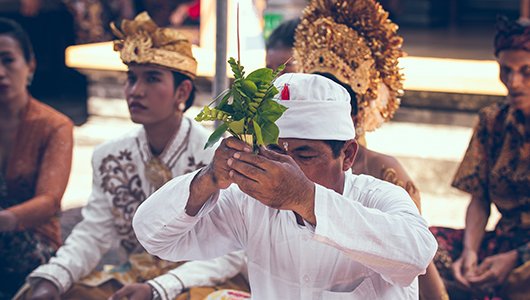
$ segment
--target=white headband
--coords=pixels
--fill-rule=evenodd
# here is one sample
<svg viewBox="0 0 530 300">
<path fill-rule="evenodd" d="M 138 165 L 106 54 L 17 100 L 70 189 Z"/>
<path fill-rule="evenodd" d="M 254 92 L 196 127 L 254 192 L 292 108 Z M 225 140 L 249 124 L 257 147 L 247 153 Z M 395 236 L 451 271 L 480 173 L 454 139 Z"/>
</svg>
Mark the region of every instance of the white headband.
<svg viewBox="0 0 530 300">
<path fill-rule="evenodd" d="M 277 122 L 280 131 L 279 138 L 295 138 L 315 140 L 334 140 L 345 141 L 355 139 L 355 130 L 351 115 L 350 97 L 347 91 L 343 87 L 331 80 L 320 75 L 312 74 L 292 73 L 288 73 L 278 77 L 274 84 L 280 92 L 275 96 L 275 100 L 288 108 Z"/>
</svg>

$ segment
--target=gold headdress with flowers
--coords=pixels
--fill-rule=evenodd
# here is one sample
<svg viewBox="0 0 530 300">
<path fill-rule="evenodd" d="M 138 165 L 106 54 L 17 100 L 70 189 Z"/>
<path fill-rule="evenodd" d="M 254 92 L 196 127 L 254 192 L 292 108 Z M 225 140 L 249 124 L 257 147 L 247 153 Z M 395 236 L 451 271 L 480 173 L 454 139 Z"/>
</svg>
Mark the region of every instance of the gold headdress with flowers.
<svg viewBox="0 0 530 300">
<path fill-rule="evenodd" d="M 399 106 L 402 93 L 402 83 L 403 77 L 398 66 L 398 58 L 403 56 L 402 46 L 402 38 L 396 34 L 398 26 L 388 19 L 388 14 L 375 0 L 313 0 L 305 9 L 295 36 L 294 57 L 300 66 L 302 73 L 328 73 L 334 76 L 343 83 L 349 85 L 356 94 L 358 111 L 356 121 L 357 135 L 362 136 L 367 131 L 373 130 L 380 126 L 383 122 L 389 120 Z"/>
<path fill-rule="evenodd" d="M 123 20 L 119 28 L 112 22 L 111 27 L 113 33 L 119 40 L 114 40 L 114 50 L 120 52 L 120 57 L 125 64 L 133 63 L 146 64 L 152 64 L 167 68 L 184 74 L 193 79 L 196 75 L 197 69 L 197 62 L 192 54 L 191 44 L 185 35 L 173 28 L 160 28 L 149 16 L 146 11 L 136 16 L 134 20 Z"/>
</svg>

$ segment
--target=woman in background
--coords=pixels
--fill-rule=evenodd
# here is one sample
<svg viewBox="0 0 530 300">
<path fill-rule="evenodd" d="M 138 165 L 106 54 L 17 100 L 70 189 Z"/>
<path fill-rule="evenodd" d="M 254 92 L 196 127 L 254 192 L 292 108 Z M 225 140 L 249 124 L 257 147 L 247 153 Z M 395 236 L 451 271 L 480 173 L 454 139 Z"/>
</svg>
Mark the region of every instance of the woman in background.
<svg viewBox="0 0 530 300">
<path fill-rule="evenodd" d="M 0 18 L 0 242 L 0 273 L 2 277 L 0 284 L 0 299 L 10 298 L 23 283 L 28 273 L 37 266 L 47 262 L 61 244 L 59 222 L 58 218 L 61 206 L 61 199 L 66 188 L 70 172 L 73 146 L 73 124 L 67 117 L 33 98 L 28 91 L 35 71 L 36 63 L 31 44 L 27 35 L 17 23 L 8 19 Z"/>
</svg>

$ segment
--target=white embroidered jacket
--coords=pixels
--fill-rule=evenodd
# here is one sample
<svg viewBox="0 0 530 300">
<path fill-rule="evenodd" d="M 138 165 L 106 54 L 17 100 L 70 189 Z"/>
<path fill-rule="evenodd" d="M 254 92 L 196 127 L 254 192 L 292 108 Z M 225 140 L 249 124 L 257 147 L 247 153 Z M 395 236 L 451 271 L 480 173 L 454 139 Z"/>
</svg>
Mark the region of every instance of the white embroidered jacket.
<svg viewBox="0 0 530 300">
<path fill-rule="evenodd" d="M 30 281 L 33 285 L 40 278 L 48 279 L 57 285 L 62 293 L 68 290 L 72 285 L 91 273 L 107 251 L 118 243 L 120 258 L 124 264 L 130 255 L 145 252 L 138 242 L 132 228 L 132 220 L 137 208 L 155 189 L 146 179 L 144 173 L 144 164 L 152 157 L 143 127 L 127 136 L 102 144 L 95 149 L 92 160 L 93 174 L 93 188 L 88 202 L 82 211 L 83 219 L 75 228 L 48 264 L 40 266 L 29 275 Z M 244 257 L 242 253 L 235 253 L 230 255 L 206 262 L 194 262 L 186 264 L 154 279 L 150 283 L 164 299 L 172 299 L 181 292 L 182 284 L 188 287 L 196 285 L 212 285 L 235 276 L 242 267 Z M 182 122 L 179 132 L 175 135 L 159 158 L 171 170 L 173 177 L 194 171 L 209 163 L 213 156 L 214 148 L 203 149 L 209 135 L 206 129 L 185 117 Z"/>
</svg>

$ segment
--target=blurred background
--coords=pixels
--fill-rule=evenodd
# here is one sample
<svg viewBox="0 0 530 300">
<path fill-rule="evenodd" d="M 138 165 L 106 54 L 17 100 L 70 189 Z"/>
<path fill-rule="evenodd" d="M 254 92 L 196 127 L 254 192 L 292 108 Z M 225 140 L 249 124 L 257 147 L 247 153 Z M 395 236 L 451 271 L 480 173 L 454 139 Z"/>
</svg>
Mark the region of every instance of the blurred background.
<svg viewBox="0 0 530 300">
<path fill-rule="evenodd" d="M 467 147 L 477 111 L 486 105 L 503 100 L 506 91 L 498 79 L 498 69 L 492 49 L 495 19 L 500 13 L 513 19 L 530 17 L 530 0 L 387 0 L 380 2 L 400 28 L 399 32 L 404 38 L 404 49 L 407 54 L 400 62 L 405 78 L 405 94 L 400 108 L 393 120 L 375 132 L 367 135 L 368 148 L 397 157 L 412 177 L 422 193 L 424 215 L 432 225 L 462 226 L 469 196 L 449 187 L 453 174 Z M 29 33 L 35 47 L 38 64 L 35 84 L 30 87 L 35 97 L 69 115 L 76 122 L 75 137 L 74 164 L 68 188 L 63 201 L 63 210 L 85 204 L 91 189 L 91 173 L 90 158 L 94 146 L 128 131 L 137 126 L 130 122 L 123 94 L 124 72 L 125 68 L 112 48 L 109 22 L 133 17 L 139 12 L 146 10 L 159 25 L 180 27 L 194 43 L 194 54 L 199 62 L 198 95 L 196 106 L 187 112 L 192 117 L 198 112 L 198 108 L 211 101 L 216 49 L 216 0 L 192 0 L 184 1 L 150 0 L 0 0 L 0 15 L 16 19 Z M 248 70 L 264 66 L 264 41 L 273 29 L 284 20 L 298 17 L 307 4 L 307 0 L 239 0 L 241 15 L 241 60 Z M 236 0 L 227 0 L 227 25 L 222 28 L 227 34 L 228 56 L 236 56 Z"/>
</svg>

